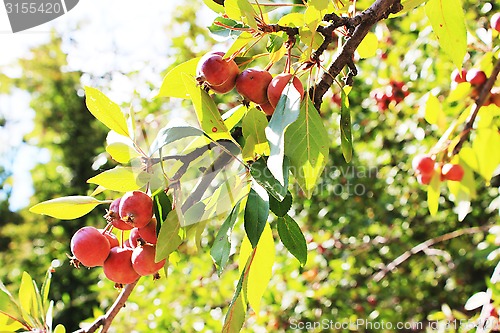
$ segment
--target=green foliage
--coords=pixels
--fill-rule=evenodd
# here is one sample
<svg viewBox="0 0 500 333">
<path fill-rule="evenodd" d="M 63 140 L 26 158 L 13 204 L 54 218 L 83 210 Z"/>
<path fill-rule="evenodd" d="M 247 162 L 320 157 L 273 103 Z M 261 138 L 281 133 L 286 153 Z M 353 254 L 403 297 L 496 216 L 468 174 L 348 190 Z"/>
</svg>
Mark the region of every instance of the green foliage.
<svg viewBox="0 0 500 333">
<path fill-rule="evenodd" d="M 0 302 L 0 331 L 5 332 L 16 332 L 22 329 L 30 331 L 41 331 L 49 333 L 65 333 L 65 328 L 61 325 L 57 325 L 53 330 L 52 325 L 52 314 L 54 303 L 48 299 L 53 267 L 46 272 L 46 274 L 40 290 L 33 279 L 27 272 L 23 272 L 17 299 L 8 291 L 4 284 L 0 280 L 0 291 L 9 299 L 6 303 Z"/>
<path fill-rule="evenodd" d="M 114 196 L 108 192 L 140 188 L 147 189 L 153 194 L 159 229 L 156 260 L 167 259 L 168 280 L 159 286 L 144 280 L 144 286 L 130 302 L 155 314 L 145 323 L 134 323 L 133 311 L 126 308 L 116 326 L 125 331 L 153 329 L 176 332 L 192 330 L 254 331 L 257 326 L 268 331 L 294 330 L 293 323 L 316 322 L 323 319 L 345 322 L 361 319 L 390 322 L 432 320 L 463 316 L 456 309 L 485 284 L 482 278 L 491 267 L 483 251 L 497 246 L 485 231 L 498 221 L 498 193 L 484 186 L 498 186 L 498 154 L 491 154 L 499 146 L 497 105 L 484 106 L 469 139 L 457 155 L 453 150 L 464 135 L 463 128 L 474 110 L 471 84 L 450 85 L 451 63 L 434 61 L 439 58 L 437 48 L 424 33 L 429 23 L 424 18 L 424 9 L 445 53 L 453 57 L 453 64 L 460 68 L 465 55 L 461 5 L 442 11 L 439 0 L 432 0 L 420 8 L 421 1 L 403 1 L 405 12 L 416 7 L 411 13 L 379 24 L 357 51 L 363 60 L 354 59 L 360 76 L 350 78 L 351 66 L 342 75 L 353 80 L 351 89 L 342 83 L 331 92 L 341 95 L 340 107 L 326 95 L 319 111 L 308 96 L 300 96 L 292 84 L 287 86 L 271 119 L 253 105 L 234 106 L 235 95 L 215 96 L 200 88 L 194 78 L 198 59 L 185 46 L 179 58 L 185 60 L 168 72 L 157 96 L 188 99 L 200 129 L 189 125 L 161 124 L 152 144 L 136 133 L 147 129 L 135 129 L 135 115 L 122 113 L 120 107 L 95 88 L 86 88 L 88 109 L 108 128 L 128 139 L 123 143 L 109 141 L 106 150 L 121 165 L 84 180 L 100 187 L 85 199 L 85 209 L 73 204 L 57 217 L 80 216 L 104 201 L 93 196 Z M 233 39 L 226 56 L 241 55 L 241 67 L 265 59 L 279 72 L 281 57 L 286 59 L 285 72 L 293 66 L 312 83 L 321 70 L 309 60 L 325 38 L 317 30 L 325 13 L 354 14 L 337 2 L 313 1 L 275 16 L 261 14 L 270 10 L 243 0 L 226 0 L 224 7 L 211 5 L 212 10 L 224 10 L 229 19 L 217 18 L 211 30 Z M 437 171 L 425 190 L 418 188 L 410 165 L 411 155 L 426 150 L 436 159 L 438 172 L 445 161 L 463 164 L 467 176 L 460 183 L 442 181 Z M 377 110 L 369 91 L 390 86 L 395 79 L 407 83 L 412 93 L 400 102 L 389 102 L 386 110 Z M 286 33 L 270 30 L 267 36 L 254 33 L 263 21 L 300 29 L 289 51 L 285 46 Z M 470 61 L 465 67 L 477 66 L 491 75 L 495 52 L 483 56 L 470 49 Z M 53 200 L 32 207 L 32 211 L 48 214 L 55 208 Z M 290 255 L 275 256 L 277 236 Z M 156 315 L 159 304 L 171 304 L 176 310 Z M 456 232 L 480 225 L 475 233 Z M 98 286 L 103 294 L 103 305 L 111 293 Z M 447 236 L 429 246 L 428 238 Z M 207 253 L 203 248 L 211 246 L 212 265 Z M 197 37 L 196 27 L 185 38 Z M 369 6 L 368 1 L 359 1 L 358 7 Z M 338 35 L 340 47 L 347 37 Z M 405 260 L 397 261 L 401 254 L 408 254 Z M 238 275 L 232 262 L 239 262 Z M 249 30 L 234 34 L 234 28 Z M 243 216 L 243 229 L 237 223 Z M 194 238 L 196 251 L 189 242 Z"/>
</svg>

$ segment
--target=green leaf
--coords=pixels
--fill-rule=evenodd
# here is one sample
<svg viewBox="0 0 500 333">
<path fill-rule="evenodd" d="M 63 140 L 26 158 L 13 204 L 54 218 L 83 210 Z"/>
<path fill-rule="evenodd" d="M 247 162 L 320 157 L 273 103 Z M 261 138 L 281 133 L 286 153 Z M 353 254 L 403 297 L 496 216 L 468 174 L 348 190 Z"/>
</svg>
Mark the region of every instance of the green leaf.
<svg viewBox="0 0 500 333">
<path fill-rule="evenodd" d="M 157 228 L 160 228 L 161 226 L 167 218 L 168 214 L 172 211 L 172 202 L 163 189 L 161 189 L 154 193 L 152 197 L 153 201 L 153 208 L 155 216 L 157 219 Z"/>
<path fill-rule="evenodd" d="M 456 67 L 460 69 L 462 66 L 463 60 L 467 50 L 467 36 L 464 13 L 461 2 L 460 0 L 429 0 L 425 6 L 425 13 L 429 19 L 441 47 L 444 51 L 452 60 Z"/>
<path fill-rule="evenodd" d="M 48 309 L 49 299 L 48 299 L 51 282 L 52 276 L 52 272 L 53 268 L 51 266 L 47 271 L 45 276 L 44 281 L 42 284 L 41 291 L 41 295 L 42 305 L 45 312 Z"/>
<path fill-rule="evenodd" d="M 118 166 L 110 170 L 105 171 L 87 180 L 87 183 L 97 184 L 109 190 L 123 192 L 138 190 L 144 187 L 149 180 L 150 175 L 142 171 L 138 173 L 135 168 Z"/>
<path fill-rule="evenodd" d="M 294 85 L 289 82 L 287 86 L 285 87 L 271 119 L 265 130 L 265 133 L 270 146 L 270 155 L 267 163 L 269 169 L 276 179 L 283 185 L 285 184 L 283 169 L 283 161 L 285 154 L 285 132 L 289 126 L 297 120 L 299 116 L 301 95 L 294 86 Z"/>
<path fill-rule="evenodd" d="M 257 245 L 260 237 L 265 227 L 269 213 L 269 201 L 267 193 L 263 188 L 256 184 L 254 184 L 253 188 L 250 190 L 245 208 L 244 219 L 244 225 L 247 236 L 254 249 Z"/>
<path fill-rule="evenodd" d="M 166 145 L 187 137 L 198 136 L 202 136 L 204 135 L 203 131 L 199 129 L 192 126 L 187 125 L 178 125 L 168 124 L 159 131 L 156 137 L 151 145 L 149 152 L 150 156 L 160 149 Z"/>
<path fill-rule="evenodd" d="M 187 74 L 194 77 L 196 76 L 196 68 L 199 61 L 201 57 L 197 57 L 189 60 L 175 67 L 167 73 L 163 80 L 160 90 L 157 97 L 171 97 L 187 99 L 189 98 L 189 93 L 184 84 L 181 84 L 183 75 Z"/>
<path fill-rule="evenodd" d="M 108 203 L 108 201 L 101 201 L 89 196 L 68 196 L 49 200 L 37 204 L 29 209 L 30 212 L 38 214 L 45 215 L 64 220 L 69 220 L 78 218 L 88 213 L 100 204 Z"/>
<path fill-rule="evenodd" d="M 351 162 L 352 156 L 352 135 L 351 130 L 352 130 L 350 110 L 348 97 L 343 89 L 341 91 L 341 116 L 340 120 L 341 140 L 341 146 L 343 155 L 347 163 Z"/>
<path fill-rule="evenodd" d="M 223 139 L 234 141 L 221 117 L 220 113 L 215 103 L 205 90 L 198 86 L 193 77 L 183 74 L 183 78 L 184 84 L 189 94 L 195 109 L 196 114 L 201 128 L 205 134 L 215 141 Z"/>
<path fill-rule="evenodd" d="M 222 330 L 223 333 L 239 333 L 243 325 L 245 320 L 246 310 L 246 304 L 243 299 L 243 294 L 241 293 L 244 282 L 245 276 L 244 272 L 242 272 L 238 281 L 234 295 L 229 305 L 228 313 L 227 313 L 225 318 L 224 323 Z"/>
<path fill-rule="evenodd" d="M 209 31 L 215 35 L 223 37 L 231 37 L 240 35 L 242 32 L 241 28 L 245 28 L 245 26 L 239 22 L 232 19 L 227 18 L 220 16 L 214 20 L 211 26 L 208 27 Z"/>
<path fill-rule="evenodd" d="M 306 263 L 307 259 L 307 246 L 305 238 L 300 228 L 296 222 L 288 215 L 278 218 L 277 227 L 280 238 L 283 244 L 289 251 L 292 255 L 296 257 L 303 267 Z"/>
<path fill-rule="evenodd" d="M 222 115 L 222 118 L 228 130 L 232 130 L 241 120 L 245 115 L 247 110 L 247 107 L 243 105 L 239 105 L 226 112 Z"/>
<path fill-rule="evenodd" d="M 264 229 L 256 247 L 255 248 L 255 253 L 251 262 L 251 266 L 249 267 L 248 280 L 246 286 L 246 294 L 248 302 L 257 315 L 260 311 L 260 302 L 270 280 L 272 275 L 272 268 L 275 261 L 275 246 L 271 228 L 269 224 L 266 223 Z"/>
<path fill-rule="evenodd" d="M 93 116 L 110 129 L 123 136 L 130 137 L 129 131 L 125 117 L 118 105 L 110 100 L 110 99 L 97 89 L 88 86 L 85 87 L 86 105 Z"/>
<path fill-rule="evenodd" d="M 299 118 L 287 129 L 285 139 L 285 153 L 290 160 L 291 169 L 298 183 L 308 198 L 310 198 L 317 182 L 325 166 L 328 156 L 330 140 L 321 118 L 311 101 L 308 98 L 301 108 Z"/>
<path fill-rule="evenodd" d="M 219 277 L 228 262 L 231 248 L 230 237 L 239 212 L 239 204 L 238 202 L 229 215 L 221 226 L 216 236 L 213 244 L 211 248 L 210 253 L 217 267 L 217 272 Z"/>
<path fill-rule="evenodd" d="M 114 142 L 106 145 L 106 150 L 110 155 L 112 159 L 119 163 L 125 164 L 130 162 L 133 159 L 140 157 L 141 155 L 135 148 L 125 143 L 121 142 Z"/>
<path fill-rule="evenodd" d="M 38 307 L 37 298 L 37 294 L 31 276 L 27 272 L 23 272 L 21 283 L 19 291 L 19 298 L 21 309 L 23 313 L 23 318 L 28 322 L 32 322 L 40 317 L 40 310 Z"/>
<path fill-rule="evenodd" d="M 243 22 L 247 24 L 252 28 L 257 29 L 257 24 L 255 18 L 257 15 L 254 9 L 248 0 L 225 0 L 224 6 L 226 11 L 227 16 L 232 19 Z"/>
<path fill-rule="evenodd" d="M 440 191 L 440 174 L 438 173 L 434 173 L 434 174 L 429 185 L 428 184 L 427 193 L 427 202 L 429 210 L 431 216 L 435 216 L 437 214 L 439 205 Z"/>
<path fill-rule="evenodd" d="M 268 143 L 266 138 L 265 129 L 268 124 L 265 114 L 255 108 L 250 108 L 242 121 L 242 128 L 243 136 L 245 139 L 245 145 L 242 151 L 242 155 L 245 160 L 249 160 L 253 159 L 257 156 L 265 155 L 269 155 L 270 152 Z"/>
<path fill-rule="evenodd" d="M 288 191 L 285 197 L 282 201 L 277 200 L 274 196 L 270 195 L 269 200 L 270 209 L 276 216 L 281 217 L 285 216 L 287 214 L 291 207 L 293 200 L 291 193 Z"/>
<path fill-rule="evenodd" d="M 251 166 L 250 172 L 253 177 L 261 186 L 265 188 L 267 192 L 276 198 L 277 200 L 282 201 L 285 197 L 287 193 L 287 189 L 277 181 L 275 177 L 271 173 L 267 166 L 266 162 L 262 157 L 255 162 Z"/>
<path fill-rule="evenodd" d="M 182 242 L 182 240 L 179 235 L 180 224 L 176 211 L 171 211 L 162 225 L 158 236 L 156 252 L 155 261 L 158 262 L 168 257 L 171 253 L 177 249 Z"/>
</svg>

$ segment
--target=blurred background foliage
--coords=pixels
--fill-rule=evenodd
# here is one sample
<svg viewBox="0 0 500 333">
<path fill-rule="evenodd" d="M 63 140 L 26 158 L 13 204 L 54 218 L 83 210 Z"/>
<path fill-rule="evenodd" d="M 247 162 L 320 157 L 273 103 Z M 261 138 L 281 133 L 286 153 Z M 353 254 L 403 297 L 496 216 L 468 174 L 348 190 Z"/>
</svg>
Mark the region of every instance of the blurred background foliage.
<svg viewBox="0 0 500 333">
<path fill-rule="evenodd" d="M 379 281 L 374 280 L 374 274 L 401 254 L 422 242 L 460 229 L 493 225 L 499 222 L 498 203 L 500 180 L 497 174 L 488 186 L 477 176 L 477 195 L 466 218 L 459 223 L 452 203 L 443 187 L 439 214 L 432 219 L 428 212 L 425 189 L 417 183 L 411 168 L 411 159 L 417 153 L 425 152 L 440 139 L 436 128 L 427 123 L 421 110 L 424 95 L 432 90 L 436 96 L 446 96 L 450 90 L 452 63 L 446 64 L 421 7 L 409 14 L 383 22 L 374 29 L 379 41 L 379 50 L 373 58 L 356 62 L 361 73 L 356 77 L 350 100 L 353 127 L 354 159 L 346 165 L 340 149 L 338 106 L 332 96 L 339 93 L 338 87 L 333 87 L 323 102 L 321 113 L 331 136 L 330 159 L 317 190 L 311 199 L 306 199 L 296 189 L 293 211 L 308 240 L 309 256 L 304 268 L 279 244 L 274 273 L 259 314 L 250 312 L 244 332 L 294 332 L 294 324 L 327 320 L 346 322 L 361 319 L 390 322 L 423 322 L 447 306 L 472 316 L 462 307 L 471 295 L 484 289 L 498 258 L 487 255 L 499 246 L 496 235 L 483 231 L 461 236 L 435 245 L 429 250 L 412 256 Z M 1 94 L 17 89 L 27 90 L 31 99 L 30 106 L 36 113 L 34 130 L 25 137 L 26 142 L 50 151 L 50 161 L 36 166 L 31 172 L 35 193 L 31 200 L 32 204 L 59 196 L 92 193 L 87 179 L 115 165 L 104 152 L 106 129 L 95 120 L 85 108 L 81 82 L 82 72 L 65 70 L 68 56 L 62 51 L 63 39 L 54 34 L 50 43 L 34 48 L 31 57 L 19 60 L 23 75 L 15 78 L 0 75 Z M 4 195 L 0 204 L 0 277 L 10 290 L 17 290 L 23 269 L 40 281 L 50 264 L 56 266 L 50 297 L 56 301 L 55 322 L 64 324 L 70 331 L 101 314 L 110 306 L 117 294 L 111 282 L 104 279 L 100 269 L 72 269 L 67 258 L 70 236 L 82 225 L 105 226 L 103 206 L 83 218 L 72 221 L 62 221 L 31 214 L 25 209 L 13 212 L 8 206 L 10 169 L 3 166 L 0 170 Z M 218 278 L 208 250 L 218 226 L 213 224 L 204 232 L 203 251 L 197 252 L 193 244 L 183 245 L 167 276 L 157 281 L 144 278 L 114 322 L 112 332 L 168 332 L 219 331 L 238 277 L 234 263 Z M 214 48 L 221 49 L 230 45 L 213 39 L 206 28 L 198 26 L 194 19 L 202 4 L 197 2 L 175 8 L 174 20 L 165 25 L 165 34 L 172 36 L 171 66 L 164 71 Z M 143 127 L 145 141 L 171 118 L 190 114 L 192 108 L 188 102 L 176 100 L 148 100 L 133 96 L 125 108 L 132 108 Z M 468 29 L 475 38 L 488 26 L 489 17 L 500 9 L 495 2 L 464 1 Z M 380 112 L 369 92 L 387 85 L 390 80 L 403 81 L 411 94 L 401 103 Z M 231 93 L 216 97 L 222 111 L 239 103 L 238 95 Z M 465 67 L 471 68 L 482 54 L 478 47 L 470 52 Z M 90 77 L 90 83 L 106 91 L 107 77 Z M 240 221 L 233 236 L 239 242 L 244 235 Z M 159 87 L 150 85 L 146 89 L 156 92 Z M 263 51 L 265 46 L 258 44 L 255 52 Z M 277 73 L 283 69 L 277 64 L 272 70 Z M 0 130 L 6 127 L 8 119 L 3 119 Z M 237 254 L 229 260 L 236 263 Z"/>
</svg>

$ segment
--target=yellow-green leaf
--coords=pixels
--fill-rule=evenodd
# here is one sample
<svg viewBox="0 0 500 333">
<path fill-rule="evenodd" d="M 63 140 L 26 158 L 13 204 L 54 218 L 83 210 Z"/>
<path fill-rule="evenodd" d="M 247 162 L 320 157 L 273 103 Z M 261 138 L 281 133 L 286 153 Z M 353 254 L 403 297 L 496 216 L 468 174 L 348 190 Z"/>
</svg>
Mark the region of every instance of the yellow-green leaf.
<svg viewBox="0 0 500 333">
<path fill-rule="evenodd" d="M 373 33 L 372 32 L 368 32 L 367 34 L 358 46 L 357 51 L 361 59 L 362 58 L 367 58 L 371 57 L 375 55 L 378 48 L 378 40 L 377 36 Z"/>
<path fill-rule="evenodd" d="M 310 100 L 308 98 L 300 110 L 299 118 L 286 129 L 285 138 L 285 155 L 289 157 L 292 171 L 298 183 L 308 198 L 310 198 L 318 180 L 324 169 L 328 155 L 329 149 L 330 139 L 318 112 Z"/>
<path fill-rule="evenodd" d="M 269 155 L 270 151 L 265 132 L 265 128 L 267 127 L 268 123 L 267 119 L 264 113 L 252 107 L 247 113 L 243 119 L 242 126 L 243 137 L 245 138 L 245 145 L 242 152 L 244 160 L 253 159 L 257 156 L 265 155 Z"/>
<path fill-rule="evenodd" d="M 228 130 L 232 130 L 240 121 L 245 115 L 247 110 L 247 107 L 243 105 L 239 105 L 226 112 L 222 115 L 222 118 Z"/>
<path fill-rule="evenodd" d="M 140 189 L 145 186 L 149 179 L 149 175 L 144 172 L 139 172 L 131 167 L 124 167 L 118 166 L 114 168 L 103 172 L 98 175 L 87 180 L 87 184 L 88 183 L 96 184 L 106 188 L 106 189 L 120 192 L 124 192 L 136 190 Z"/>
<path fill-rule="evenodd" d="M 238 37 L 233 43 L 229 49 L 227 50 L 226 55 L 231 55 L 236 52 L 237 52 L 246 46 L 250 44 L 253 44 L 253 42 L 257 41 L 257 38 L 252 35 L 251 33 L 247 32 L 242 32 Z"/>
<path fill-rule="evenodd" d="M 226 10 L 226 14 L 227 14 L 229 18 L 246 23 L 251 27 L 257 29 L 257 24 L 255 18 L 257 15 L 254 9 L 248 0 L 225 0 L 224 6 Z"/>
<path fill-rule="evenodd" d="M 433 30 L 436 35 L 440 45 L 446 54 L 450 57 L 457 68 L 461 68 L 464 57 L 466 53 L 467 45 L 467 36 L 464 13 L 461 2 L 460 0 L 429 0 L 425 6 L 425 12 L 431 23 Z"/>
<path fill-rule="evenodd" d="M 24 319 L 29 322 L 31 318 L 39 318 L 40 313 L 40 309 L 38 307 L 37 296 L 33 282 L 32 278 L 27 272 L 23 272 L 21 283 L 19 291 L 19 298 L 20 304 Z"/>
<path fill-rule="evenodd" d="M 258 243 L 255 254 L 252 261 L 249 269 L 247 285 L 247 299 L 250 305 L 254 310 L 256 314 L 259 314 L 261 300 L 263 295 L 272 276 L 272 269 L 275 259 L 275 249 L 274 240 L 270 226 L 267 222 L 266 225 Z"/>
<path fill-rule="evenodd" d="M 186 74 L 183 74 L 183 81 L 193 103 L 198 120 L 202 129 L 209 137 L 215 141 L 223 139 L 234 141 L 221 117 L 220 113 L 215 103 L 209 95 L 200 87 L 199 87 L 194 79 Z"/>
<path fill-rule="evenodd" d="M 66 329 L 65 328 L 62 324 L 58 324 L 55 328 L 53 332 L 54 333 L 66 333 Z"/>
<path fill-rule="evenodd" d="M 185 99 L 190 98 L 188 92 L 183 84 L 181 84 L 182 80 L 182 75 L 186 74 L 190 75 L 194 77 L 196 74 L 196 68 L 199 61 L 201 57 L 197 57 L 189 60 L 175 67 L 167 73 L 163 80 L 160 90 L 157 97 L 170 97 L 183 98 Z"/>
<path fill-rule="evenodd" d="M 446 128 L 446 117 L 443 111 L 441 103 L 435 96 L 428 92 L 427 96 L 427 100 L 425 106 L 425 114 L 424 119 L 430 124 L 437 125 L 441 129 Z"/>
<path fill-rule="evenodd" d="M 89 196 L 68 196 L 49 200 L 35 205 L 28 210 L 33 213 L 51 216 L 52 217 L 65 220 L 76 219 L 88 213 L 100 204 L 107 203 L 107 201 L 101 201 Z"/>
<path fill-rule="evenodd" d="M 115 142 L 106 146 L 106 150 L 110 155 L 116 162 L 124 164 L 129 162 L 133 159 L 141 156 L 139 152 L 138 152 L 131 146 L 127 144 L 120 142 Z"/>
<path fill-rule="evenodd" d="M 433 176 L 431 181 L 427 189 L 427 200 L 429 211 L 432 217 L 436 215 L 438 211 L 440 192 L 440 174 L 436 172 Z"/>
<path fill-rule="evenodd" d="M 493 173 L 500 164 L 500 154 L 492 152 L 498 152 L 498 148 L 500 147 L 500 135 L 496 129 L 484 128 L 486 129 L 478 129 L 472 145 L 472 149 L 477 157 L 478 165 L 478 172 L 485 180 L 489 185 Z"/>
<path fill-rule="evenodd" d="M 110 99 L 97 89 L 90 87 L 85 87 L 86 103 L 89 110 L 99 121 L 112 130 L 123 136 L 130 137 L 126 120 L 124 115 L 118 105 L 110 100 Z"/>
<path fill-rule="evenodd" d="M 15 320 L 10 317 L 6 314 L 0 312 L 0 332 L 16 332 L 21 329 L 25 328 L 17 318 Z"/>
</svg>

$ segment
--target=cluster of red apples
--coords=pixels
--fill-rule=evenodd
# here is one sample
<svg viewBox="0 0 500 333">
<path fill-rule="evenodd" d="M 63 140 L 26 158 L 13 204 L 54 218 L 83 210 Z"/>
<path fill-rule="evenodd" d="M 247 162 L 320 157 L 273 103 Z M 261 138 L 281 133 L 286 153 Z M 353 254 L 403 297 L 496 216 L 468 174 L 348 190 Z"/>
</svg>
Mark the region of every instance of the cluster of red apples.
<svg viewBox="0 0 500 333">
<path fill-rule="evenodd" d="M 197 67 L 197 81 L 217 93 L 224 94 L 236 87 L 237 92 L 248 101 L 256 103 L 269 116 L 273 114 L 283 91 L 291 79 L 295 88 L 303 97 L 304 91 L 302 83 L 297 77 L 287 73 L 280 74 L 274 77 L 266 70 L 255 68 L 244 69 L 241 73 L 235 61 L 231 58 L 224 59 L 224 52 L 214 52 L 204 55 L 200 60 Z"/>
<path fill-rule="evenodd" d="M 440 172 L 440 177 L 441 181 L 447 180 L 452 181 L 462 181 L 464 174 L 464 170 L 462 166 L 458 164 L 446 163 L 437 163 L 432 156 L 424 154 L 415 156 L 412 162 L 412 166 L 416 174 L 417 179 L 420 184 L 426 185 L 430 183 L 433 177 L 436 172 Z"/>
<path fill-rule="evenodd" d="M 155 279 L 159 278 L 158 272 L 165 265 L 165 260 L 155 263 L 157 237 L 156 230 L 156 220 L 153 216 L 153 202 L 150 196 L 140 191 L 133 191 L 125 193 L 121 198 L 113 200 L 105 217 L 108 223 L 105 229 L 100 229 L 90 226 L 86 226 L 78 230 L 71 239 L 72 263 L 77 268 L 81 265 L 88 267 L 102 266 L 105 276 L 119 287 L 125 284 L 133 283 L 141 276 L 153 275 Z M 113 227 L 120 230 L 122 236 L 121 243 L 112 231 Z M 124 241 L 124 231 L 128 231 L 129 237 Z"/>
</svg>

